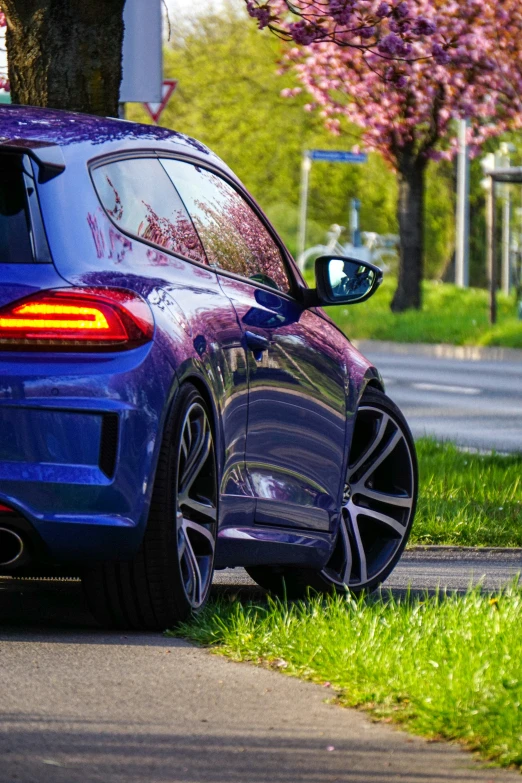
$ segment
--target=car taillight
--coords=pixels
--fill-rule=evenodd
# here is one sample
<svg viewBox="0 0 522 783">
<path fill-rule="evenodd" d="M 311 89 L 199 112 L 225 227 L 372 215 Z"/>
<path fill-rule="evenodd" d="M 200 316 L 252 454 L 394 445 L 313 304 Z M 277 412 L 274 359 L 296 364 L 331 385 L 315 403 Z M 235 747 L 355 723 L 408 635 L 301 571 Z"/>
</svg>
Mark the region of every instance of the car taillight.
<svg viewBox="0 0 522 783">
<path fill-rule="evenodd" d="M 0 504 L 0 513 L 13 513 L 13 509 L 12 509 L 9 507 L 2 504 Z"/>
<path fill-rule="evenodd" d="M 10 349 L 25 350 L 59 349 L 78 350 L 115 350 L 132 348 L 152 340 L 154 328 L 154 320 L 148 304 L 136 293 L 116 288 L 88 288 L 82 289 L 70 288 L 43 291 L 0 309 L 0 350 Z"/>
</svg>

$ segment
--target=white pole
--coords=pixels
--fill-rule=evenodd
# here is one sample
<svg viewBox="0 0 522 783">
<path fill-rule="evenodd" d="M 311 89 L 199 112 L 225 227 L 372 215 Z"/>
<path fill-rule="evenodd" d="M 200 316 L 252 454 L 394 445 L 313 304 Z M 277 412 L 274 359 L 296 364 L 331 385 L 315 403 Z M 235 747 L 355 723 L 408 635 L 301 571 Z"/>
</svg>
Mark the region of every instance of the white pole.
<svg viewBox="0 0 522 783">
<path fill-rule="evenodd" d="M 309 174 L 311 169 L 312 163 L 307 151 L 305 151 L 302 158 L 301 173 L 300 202 L 298 245 L 298 256 L 297 261 L 300 269 L 303 270 L 304 264 L 304 254 L 306 243 L 306 232 L 307 210 L 309 182 Z"/>
<path fill-rule="evenodd" d="M 469 286 L 469 159 L 467 143 L 467 137 L 468 119 L 459 120 L 458 139 L 457 188 L 456 224 L 455 284 L 464 288 Z"/>
<path fill-rule="evenodd" d="M 509 296 L 511 284 L 510 253 L 511 250 L 510 245 L 511 240 L 510 233 L 511 205 L 510 187 L 506 184 L 504 195 L 502 221 L 502 257 L 501 280 L 501 288 L 503 293 L 507 296 Z"/>
</svg>

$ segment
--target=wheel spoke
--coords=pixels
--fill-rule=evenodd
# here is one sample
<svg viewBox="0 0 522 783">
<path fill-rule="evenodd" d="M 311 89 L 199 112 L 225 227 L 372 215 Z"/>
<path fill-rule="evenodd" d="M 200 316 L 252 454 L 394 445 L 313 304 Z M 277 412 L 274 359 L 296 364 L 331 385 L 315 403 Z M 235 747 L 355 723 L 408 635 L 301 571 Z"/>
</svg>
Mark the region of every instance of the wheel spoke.
<svg viewBox="0 0 522 783">
<path fill-rule="evenodd" d="M 347 527 L 347 520 L 345 519 L 343 513 L 341 520 L 339 532 L 345 553 L 344 566 L 342 574 L 340 575 L 342 584 L 348 585 L 352 570 L 352 549 Z"/>
<path fill-rule="evenodd" d="M 377 469 L 383 462 L 394 450 L 403 437 L 402 433 L 397 429 L 393 436 L 391 437 L 386 446 L 379 454 L 373 463 L 368 467 L 363 475 L 359 479 L 357 483 L 360 484 L 364 484 L 367 480 Z"/>
<path fill-rule="evenodd" d="M 353 474 L 357 472 L 364 463 L 368 460 L 378 447 L 384 436 L 390 417 L 386 414 L 383 413 L 376 433 L 373 439 L 363 454 L 359 458 L 355 464 L 349 466 L 350 473 Z"/>
<path fill-rule="evenodd" d="M 180 507 L 187 507 L 192 510 L 205 517 L 210 521 L 215 522 L 217 518 L 216 508 L 209 501 L 205 503 L 194 499 L 185 494 L 179 494 L 178 499 Z"/>
<path fill-rule="evenodd" d="M 198 445 L 198 455 L 195 461 L 192 460 L 189 468 L 185 470 L 180 483 L 180 490 L 183 494 L 187 494 L 190 490 L 194 482 L 198 476 L 208 457 L 211 449 L 212 442 L 209 432 L 204 442 Z"/>
<path fill-rule="evenodd" d="M 189 599 L 195 608 L 200 605 L 205 593 L 205 586 L 198 558 L 205 558 L 212 557 L 214 551 L 215 545 L 214 539 L 211 533 L 203 526 L 190 520 L 183 518 L 181 524 L 181 545 L 179 545 L 179 555 L 180 561 L 184 561 L 189 573 L 189 578 L 185 583 L 185 588 Z M 203 554 L 198 555 L 195 550 L 190 534 L 191 532 L 206 539 L 208 546 L 208 551 Z"/>
<path fill-rule="evenodd" d="M 367 567 L 366 554 L 362 542 L 358 525 L 357 515 L 353 514 L 351 516 L 352 524 L 352 528 L 355 547 L 358 555 L 360 568 L 360 582 L 364 583 L 368 581 Z"/>
<path fill-rule="evenodd" d="M 377 491 L 367 488 L 359 482 L 355 485 L 352 485 L 352 490 L 353 496 L 361 495 L 369 500 L 375 501 L 399 507 L 407 508 L 411 508 L 414 499 L 411 496 L 397 495 Z"/>
<path fill-rule="evenodd" d="M 366 509 L 363 507 L 353 505 L 356 516 L 367 516 L 373 520 L 378 521 L 388 526 L 401 536 L 404 534 L 406 527 L 392 517 L 372 509 Z"/>
<path fill-rule="evenodd" d="M 188 492 L 204 464 L 209 454 L 211 446 L 211 436 L 206 424 L 206 420 L 203 420 L 203 425 L 196 441 L 189 449 L 187 457 L 180 482 L 180 490 L 183 492 Z"/>
</svg>

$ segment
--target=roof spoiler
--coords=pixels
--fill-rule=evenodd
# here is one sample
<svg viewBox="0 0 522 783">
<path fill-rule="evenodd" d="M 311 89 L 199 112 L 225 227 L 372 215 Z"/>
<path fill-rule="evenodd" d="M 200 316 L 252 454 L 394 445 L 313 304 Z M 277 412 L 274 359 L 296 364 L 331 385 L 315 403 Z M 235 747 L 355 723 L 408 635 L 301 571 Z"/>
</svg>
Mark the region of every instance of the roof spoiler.
<svg viewBox="0 0 522 783">
<path fill-rule="evenodd" d="M 62 173 L 65 169 L 65 162 L 61 148 L 57 145 L 43 141 L 19 139 L 10 139 L 0 137 L 0 151 L 10 152 L 22 154 L 26 154 L 34 160 L 39 169 L 39 174 L 38 179 L 39 183 L 44 183 L 52 179 Z"/>
</svg>

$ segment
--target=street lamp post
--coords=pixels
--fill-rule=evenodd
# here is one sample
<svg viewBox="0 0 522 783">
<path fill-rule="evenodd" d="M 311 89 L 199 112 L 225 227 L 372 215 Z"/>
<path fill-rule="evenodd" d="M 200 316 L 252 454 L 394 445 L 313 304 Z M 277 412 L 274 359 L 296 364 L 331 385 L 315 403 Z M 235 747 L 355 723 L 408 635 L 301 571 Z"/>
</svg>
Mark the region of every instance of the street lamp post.
<svg viewBox="0 0 522 783">
<path fill-rule="evenodd" d="M 465 288 L 469 286 L 469 159 L 467 139 L 468 120 L 463 119 L 459 121 L 458 143 L 459 147 L 457 166 L 457 203 L 456 228 L 455 275 L 456 286 Z"/>
<path fill-rule="evenodd" d="M 306 244 L 306 228 L 308 200 L 309 182 L 309 176 L 312 163 L 307 150 L 305 151 L 302 158 L 301 169 L 300 209 L 299 224 L 298 247 L 298 262 L 301 266 Z"/>
</svg>

